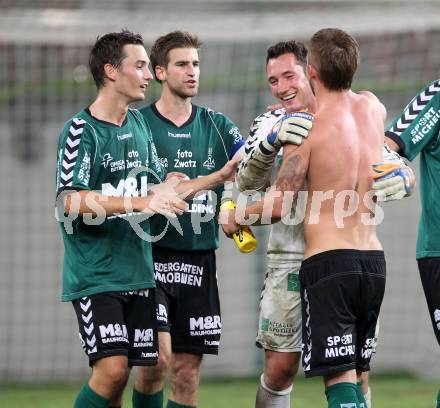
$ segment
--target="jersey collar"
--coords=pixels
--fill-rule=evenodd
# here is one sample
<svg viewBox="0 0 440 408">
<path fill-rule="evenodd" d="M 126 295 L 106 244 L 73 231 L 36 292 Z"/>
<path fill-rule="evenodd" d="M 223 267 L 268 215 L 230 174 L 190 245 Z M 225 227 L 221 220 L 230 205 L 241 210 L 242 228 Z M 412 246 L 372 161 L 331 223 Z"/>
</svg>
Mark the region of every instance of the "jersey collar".
<svg viewBox="0 0 440 408">
<path fill-rule="evenodd" d="M 192 110 L 191 109 L 191 114 L 187 121 L 180 126 L 178 126 L 173 122 L 161 114 L 158 110 L 156 106 L 156 103 L 153 103 L 150 105 L 153 113 L 161 120 L 177 128 L 183 128 L 191 124 L 195 118 L 197 111 L 197 106 L 193 104 L 191 104 Z"/>
</svg>

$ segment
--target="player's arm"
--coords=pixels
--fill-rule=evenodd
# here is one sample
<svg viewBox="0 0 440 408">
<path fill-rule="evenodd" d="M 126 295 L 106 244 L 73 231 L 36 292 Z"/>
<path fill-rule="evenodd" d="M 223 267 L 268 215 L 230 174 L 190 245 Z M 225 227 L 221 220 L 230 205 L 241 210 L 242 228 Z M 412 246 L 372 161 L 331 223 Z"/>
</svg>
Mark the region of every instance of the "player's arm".
<svg viewBox="0 0 440 408">
<path fill-rule="evenodd" d="M 402 112 L 392 123 L 388 128 L 385 134 L 385 139 L 390 149 L 400 154 L 411 161 L 423 150 L 435 143 L 438 134 L 440 130 L 440 122 L 438 119 L 440 115 L 440 80 L 435 80 L 419 92 L 409 103 Z M 378 199 L 385 201 L 410 195 L 415 185 L 415 179 L 413 171 L 404 163 L 393 177 L 385 173 L 377 178 L 379 184 L 375 183 L 375 188 L 379 185 L 389 189 L 387 193 L 378 195 Z M 389 169 L 390 174 L 394 169 Z"/>
<path fill-rule="evenodd" d="M 310 140 L 306 140 L 301 146 L 285 145 L 283 149 L 283 160 L 272 194 L 275 194 L 273 216 L 276 218 L 281 218 L 289 214 L 291 209 L 282 204 L 287 193 L 292 195 L 293 200 L 296 200 L 299 192 L 304 185 L 310 160 L 311 148 Z M 281 197 L 277 196 L 281 193 Z"/>
<path fill-rule="evenodd" d="M 205 192 L 221 185 L 228 181 L 234 180 L 237 167 L 243 156 L 244 145 L 245 143 L 238 127 L 226 116 L 217 112 L 211 111 L 208 114 L 222 143 L 225 154 L 229 160 L 222 168 L 208 175 L 189 180 L 181 180 L 176 187 L 176 191 L 180 194 L 184 194 L 187 200 L 192 198 L 200 192 Z"/>
<path fill-rule="evenodd" d="M 192 198 L 201 191 L 210 190 L 221 185 L 227 181 L 233 179 L 240 159 L 240 154 L 237 154 L 220 169 L 208 175 L 188 180 L 179 179 L 175 187 L 176 193 L 184 195 L 186 200 Z"/>
<path fill-rule="evenodd" d="M 254 190 L 261 191 L 267 188 L 270 184 L 272 169 L 276 156 L 280 149 L 285 144 L 289 144 L 300 145 L 307 136 L 309 131 L 312 126 L 313 116 L 305 112 L 296 112 L 282 116 L 275 124 L 272 128 L 268 129 L 264 126 L 276 112 L 265 114 L 258 116 L 251 127 L 250 134 L 247 140 L 246 149 L 246 155 L 239 168 L 237 176 L 237 184 L 240 191 L 249 190 Z"/>
<path fill-rule="evenodd" d="M 375 115 L 379 116 L 385 122 L 387 116 L 387 112 L 385 107 L 380 101 L 377 97 L 376 95 L 369 91 L 362 91 L 358 93 L 362 95 L 365 97 L 374 104 Z"/>
<path fill-rule="evenodd" d="M 374 179 L 373 188 L 378 201 L 387 201 L 398 200 L 411 195 L 415 185 L 415 179 L 413 171 L 407 166 L 398 153 L 390 149 L 385 142 L 382 162 L 373 165 L 374 175 Z M 373 102 L 376 111 L 373 115 L 381 117 L 384 122 L 386 118 L 386 109 L 384 106 L 374 94 L 368 91 L 364 91 L 360 93 Z M 389 139 L 395 149 L 399 150 L 398 145 Z"/>
<path fill-rule="evenodd" d="M 423 150 L 432 144 L 440 130 L 440 80 L 436 80 L 429 84 L 416 95 L 408 104 L 401 113 L 391 124 L 387 129 L 385 133 L 385 138 L 388 145 L 392 150 L 397 152 L 407 159 L 411 161 Z"/>
<path fill-rule="evenodd" d="M 58 200 L 62 200 L 64 213 L 70 216 L 74 216 L 86 214 L 90 214 L 94 217 L 105 217 L 136 212 L 145 213 L 151 215 L 158 213 L 170 217 L 174 217 L 181 214 L 188 209 L 188 205 L 177 192 L 175 189 L 175 182 L 172 180 L 154 185 L 148 195 L 143 197 L 117 197 L 107 196 L 95 191 L 90 190 L 70 191 L 66 190 L 59 196 Z"/>
<path fill-rule="evenodd" d="M 58 215 L 62 210 L 66 214 L 73 216 L 86 213 L 102 217 L 131 212 L 135 211 L 151 213 L 152 214 L 157 212 L 174 216 L 186 209 L 187 205 L 172 188 L 176 184 L 169 183 L 159 187 L 152 188 L 149 197 L 112 197 L 93 190 L 94 186 L 89 182 L 93 177 L 93 169 L 99 159 L 96 154 L 98 144 L 93 130 L 85 120 L 74 118 L 65 124 L 60 136 L 58 148 L 57 175 L 56 179 L 57 197 L 56 204 Z M 161 170 L 160 165 L 153 169 L 157 172 Z M 151 161 L 152 165 L 156 162 Z"/>
<path fill-rule="evenodd" d="M 295 202 L 306 178 L 311 149 L 310 143 L 306 142 L 300 146 L 290 145 L 286 145 L 283 150 L 283 161 L 274 185 L 268 191 L 262 199 L 245 208 L 238 207 L 234 210 L 230 210 L 221 214 L 220 223 L 225 234 L 230 235 L 239 229 L 241 225 L 259 225 L 276 222 L 291 212 L 292 206 L 292 202 Z"/>
</svg>

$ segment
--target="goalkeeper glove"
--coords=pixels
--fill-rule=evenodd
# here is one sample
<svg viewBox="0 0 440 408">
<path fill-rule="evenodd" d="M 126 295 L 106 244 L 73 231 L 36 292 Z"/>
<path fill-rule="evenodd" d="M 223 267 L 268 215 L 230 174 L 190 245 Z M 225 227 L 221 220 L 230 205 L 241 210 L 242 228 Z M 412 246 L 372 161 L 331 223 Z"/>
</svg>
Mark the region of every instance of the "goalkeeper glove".
<svg viewBox="0 0 440 408">
<path fill-rule="evenodd" d="M 287 114 L 279 121 L 275 124 L 265 140 L 262 141 L 263 147 L 270 153 L 277 151 L 285 144 L 301 145 L 304 138 L 307 138 L 309 131 L 312 127 L 314 117 L 310 113 L 301 111 Z"/>
<path fill-rule="evenodd" d="M 386 202 L 387 201 L 398 200 L 411 195 L 415 185 L 415 179 L 414 174 L 411 168 L 405 165 L 400 165 L 393 163 L 381 163 L 373 165 L 373 170 L 375 173 L 373 177 L 374 179 L 373 188 L 378 201 Z"/>
</svg>

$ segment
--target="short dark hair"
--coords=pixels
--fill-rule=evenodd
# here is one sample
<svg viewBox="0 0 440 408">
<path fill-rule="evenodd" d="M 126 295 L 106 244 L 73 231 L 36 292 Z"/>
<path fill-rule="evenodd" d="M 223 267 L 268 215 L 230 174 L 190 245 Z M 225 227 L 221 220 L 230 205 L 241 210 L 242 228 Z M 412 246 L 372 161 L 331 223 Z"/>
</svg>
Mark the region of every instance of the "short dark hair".
<svg viewBox="0 0 440 408">
<path fill-rule="evenodd" d="M 271 46 L 267 49 L 266 62 L 266 66 L 270 59 L 278 58 L 282 55 L 286 54 L 291 53 L 296 57 L 297 62 L 305 68 L 307 63 L 307 48 L 303 43 L 292 40 L 286 41 L 279 42 Z"/>
<path fill-rule="evenodd" d="M 178 48 L 192 48 L 199 49 L 202 44 L 196 36 L 186 31 L 177 30 L 160 37 L 153 44 L 151 51 L 150 58 L 155 79 L 159 82 L 162 82 L 156 77 L 155 67 L 160 66 L 166 68 L 169 62 L 169 54 L 171 50 Z"/>
<path fill-rule="evenodd" d="M 91 50 L 89 58 L 89 67 L 96 85 L 98 89 L 104 86 L 105 78 L 104 67 L 106 64 L 110 64 L 116 68 L 120 66 L 123 60 L 126 56 L 123 51 L 123 47 L 128 44 L 140 45 L 144 45 L 142 36 L 139 34 L 135 34 L 127 30 L 122 30 L 121 32 L 115 33 L 109 33 L 97 38 L 95 43 Z"/>
<path fill-rule="evenodd" d="M 339 29 L 333 28 L 320 29 L 313 36 L 310 43 L 310 50 L 309 55 L 310 63 L 314 65 L 323 84 L 327 89 L 337 91 L 345 90 L 351 88 L 353 77 L 359 63 L 359 46 L 356 40 L 347 33 Z"/>
</svg>

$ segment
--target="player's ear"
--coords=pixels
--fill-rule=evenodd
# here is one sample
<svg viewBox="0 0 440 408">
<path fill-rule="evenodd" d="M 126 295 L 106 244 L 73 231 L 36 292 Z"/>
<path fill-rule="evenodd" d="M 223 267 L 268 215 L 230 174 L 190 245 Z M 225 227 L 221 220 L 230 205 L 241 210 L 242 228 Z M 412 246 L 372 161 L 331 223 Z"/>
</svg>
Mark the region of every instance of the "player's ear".
<svg viewBox="0 0 440 408">
<path fill-rule="evenodd" d="M 166 79 L 165 68 L 161 66 L 158 65 L 154 67 L 156 76 L 158 80 L 163 81 Z"/>
<path fill-rule="evenodd" d="M 307 75 L 309 79 L 313 79 L 317 77 L 317 71 L 315 67 L 311 64 L 309 63 L 307 66 Z"/>
<path fill-rule="evenodd" d="M 116 67 L 115 67 L 111 64 L 105 64 L 104 67 L 104 73 L 105 77 L 111 81 L 115 81 L 117 72 L 118 71 Z"/>
</svg>

